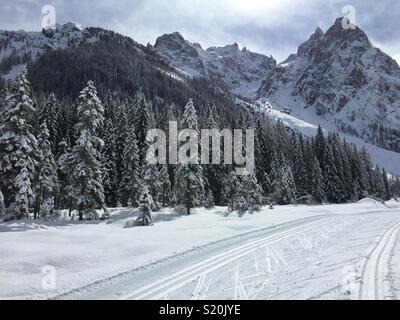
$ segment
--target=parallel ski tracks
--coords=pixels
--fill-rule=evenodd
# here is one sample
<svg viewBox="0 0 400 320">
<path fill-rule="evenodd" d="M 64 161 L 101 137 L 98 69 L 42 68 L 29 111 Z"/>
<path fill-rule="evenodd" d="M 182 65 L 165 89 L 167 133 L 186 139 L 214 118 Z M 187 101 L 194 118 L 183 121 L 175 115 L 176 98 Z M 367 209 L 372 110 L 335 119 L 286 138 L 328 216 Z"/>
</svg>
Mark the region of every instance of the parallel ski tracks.
<svg viewBox="0 0 400 320">
<path fill-rule="evenodd" d="M 387 266 L 390 255 L 400 229 L 400 220 L 397 220 L 396 222 L 387 228 L 368 256 L 364 265 L 361 276 L 361 282 L 359 292 L 359 300 L 385 300 L 384 286 L 385 276 L 386 278 L 385 270 Z"/>
<path fill-rule="evenodd" d="M 212 272 L 256 251 L 278 242 L 296 235 L 322 226 L 330 223 L 334 219 L 324 219 L 317 222 L 308 223 L 304 225 L 295 227 L 289 229 L 248 243 L 214 256 L 203 261 L 190 266 L 182 270 L 162 279 L 140 288 L 124 296 L 122 299 L 127 300 L 142 300 L 151 299 L 155 300 L 165 298 L 168 294 L 173 292 L 194 281 L 200 281 Z"/>
</svg>

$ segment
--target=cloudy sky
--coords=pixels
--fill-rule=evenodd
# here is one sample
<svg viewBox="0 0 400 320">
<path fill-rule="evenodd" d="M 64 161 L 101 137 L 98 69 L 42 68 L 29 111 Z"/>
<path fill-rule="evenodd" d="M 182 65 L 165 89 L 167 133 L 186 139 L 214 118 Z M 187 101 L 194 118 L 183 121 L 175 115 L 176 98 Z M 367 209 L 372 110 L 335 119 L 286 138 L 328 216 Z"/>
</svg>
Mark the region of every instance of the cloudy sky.
<svg viewBox="0 0 400 320">
<path fill-rule="evenodd" d="M 143 44 L 152 43 L 161 34 L 179 31 L 191 42 L 198 42 L 204 47 L 229 44 L 235 42 L 251 50 L 273 56 L 280 61 L 284 59 L 291 53 L 296 51 L 299 44 L 303 41 L 319 26 L 325 31 L 336 18 L 348 13 L 342 11 L 347 5 L 354 6 L 357 25 L 367 33 L 373 44 L 400 61 L 400 0 L 357 0 L 353 1 L 347 0 L 181 0 L 46 0 L 0 0 L 0 29 L 13 30 L 23 29 L 28 30 L 40 30 L 43 16 L 41 7 L 52 4 L 56 10 L 56 23 L 64 23 L 70 21 L 77 22 L 85 26 L 97 26 L 113 30 L 128 36 Z"/>
</svg>

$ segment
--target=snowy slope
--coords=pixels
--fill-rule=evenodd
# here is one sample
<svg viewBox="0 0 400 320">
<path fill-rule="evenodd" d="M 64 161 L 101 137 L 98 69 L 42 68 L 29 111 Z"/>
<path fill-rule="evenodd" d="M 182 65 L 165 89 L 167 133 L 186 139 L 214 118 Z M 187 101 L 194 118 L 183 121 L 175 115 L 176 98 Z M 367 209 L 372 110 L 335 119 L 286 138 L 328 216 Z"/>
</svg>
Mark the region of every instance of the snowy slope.
<svg viewBox="0 0 400 320">
<path fill-rule="evenodd" d="M 354 30 L 347 30 L 342 28 L 342 19 L 337 19 L 332 27 L 325 33 L 318 27 L 309 39 L 299 46 L 297 54 L 278 66 L 264 82 L 258 93 L 258 97 L 268 98 L 272 104 L 292 109 L 296 115 L 303 119 L 307 119 L 317 117 L 327 121 L 337 129 L 357 135 L 365 141 L 394 150 L 400 150 L 400 68 L 394 60 L 380 50 L 372 46 L 366 34 L 358 28 Z"/>
<path fill-rule="evenodd" d="M 194 77 L 202 77 L 210 79 L 223 86 L 235 94 L 250 98 L 254 97 L 262 82 L 276 66 L 276 62 L 272 57 L 268 57 L 261 54 L 254 53 L 244 48 L 241 51 L 237 43 L 223 47 L 212 47 L 205 50 L 198 43 L 191 43 L 183 38 L 181 34 L 177 32 L 171 34 L 167 34 L 158 38 L 153 48 L 166 62 L 180 70 Z"/>
<path fill-rule="evenodd" d="M 242 101 L 238 100 L 238 103 L 244 104 L 253 109 L 259 112 L 265 112 L 272 119 L 276 121 L 280 120 L 287 126 L 307 136 L 312 137 L 316 135 L 318 126 L 321 126 L 326 132 L 337 131 L 337 127 L 328 120 L 317 116 L 316 115 L 304 113 L 294 108 L 294 109 L 287 108 L 286 105 L 279 105 L 271 104 L 267 99 L 261 99 L 253 104 L 245 103 Z M 400 175 L 400 153 L 381 148 L 374 145 L 354 136 L 341 132 L 339 132 L 340 137 L 354 144 L 360 149 L 364 147 L 371 156 L 373 162 L 381 167 L 383 167 L 390 173 L 396 175 Z"/>
<path fill-rule="evenodd" d="M 343 279 L 342 269 L 350 265 L 360 273 L 371 245 L 376 244 L 377 238 L 389 225 L 400 218 L 400 203 L 392 201 L 384 205 L 368 199 L 356 204 L 313 206 L 279 206 L 272 210 L 265 208 L 260 212 L 239 217 L 236 212 L 229 214 L 226 208 L 216 208 L 212 210 L 197 209 L 193 216 L 181 216 L 167 210 L 154 214 L 154 227 L 133 227 L 138 212 L 127 209 L 111 209 L 111 219 L 106 222 L 90 222 L 80 223 L 66 220 L 57 222 L 21 221 L 0 224 L 0 272 L 0 299 L 17 298 L 29 299 L 54 297 L 74 289 L 89 285 L 86 289 L 80 289 L 62 297 L 66 298 L 83 297 L 88 294 L 93 298 L 134 298 L 133 291 L 145 283 L 158 286 L 154 295 L 167 293 L 173 298 L 207 298 L 243 298 L 245 292 L 255 294 L 261 287 L 246 286 L 246 291 L 233 291 L 235 280 L 230 274 L 237 267 L 241 270 L 240 277 L 245 283 L 252 284 L 251 279 L 271 284 L 256 294 L 253 299 L 278 298 L 317 298 L 329 288 L 337 286 Z M 188 268 L 198 271 L 201 263 L 210 262 L 204 285 L 195 292 L 199 277 L 188 274 Z M 55 268 L 56 289 L 42 288 L 42 282 L 51 266 Z M 267 274 L 253 272 L 256 255 L 260 266 L 267 267 L 270 260 L 272 270 Z M 283 261 L 288 261 L 290 268 L 277 264 L 273 256 L 264 256 L 268 252 L 281 252 Z M 344 287 L 340 290 L 331 292 L 336 299 L 349 297 Z M 357 298 L 358 285 L 351 292 L 350 298 Z M 166 287 L 167 278 L 173 276 L 175 283 Z M 217 285 L 221 290 L 205 290 L 209 281 L 212 289 Z M 146 290 L 146 298 L 153 296 Z M 227 256 L 216 260 L 222 254 Z M 194 281 L 186 281 L 194 276 Z M 177 290 L 172 289 L 178 284 Z M 182 272 L 178 278 L 177 272 Z"/>
<path fill-rule="evenodd" d="M 78 46 L 95 42 L 97 38 L 91 34 L 88 30 L 75 23 L 67 23 L 63 25 L 57 25 L 55 30 L 44 30 L 41 32 L 11 31 L 0 31 L 0 64 L 6 79 L 13 79 L 17 73 L 16 69 L 21 65 L 35 60 L 48 50 L 65 49 L 65 48 Z"/>
</svg>

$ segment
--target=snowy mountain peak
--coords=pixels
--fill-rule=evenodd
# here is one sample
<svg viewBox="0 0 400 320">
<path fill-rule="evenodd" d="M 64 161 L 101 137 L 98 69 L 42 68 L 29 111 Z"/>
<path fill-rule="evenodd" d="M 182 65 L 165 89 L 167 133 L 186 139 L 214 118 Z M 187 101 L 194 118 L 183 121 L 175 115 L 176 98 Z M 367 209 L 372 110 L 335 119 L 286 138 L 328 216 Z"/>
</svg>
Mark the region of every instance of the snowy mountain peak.
<svg viewBox="0 0 400 320">
<path fill-rule="evenodd" d="M 77 23 L 73 22 L 68 22 L 64 24 L 56 24 L 56 28 L 54 28 L 58 31 L 68 32 L 79 31 L 84 31 L 85 29 L 83 26 Z"/>
<path fill-rule="evenodd" d="M 165 34 L 157 38 L 155 46 L 163 44 L 170 42 L 186 42 L 186 41 L 180 32 L 172 32 L 174 33 L 166 34 Z"/>
<path fill-rule="evenodd" d="M 354 45 L 361 47 L 368 48 L 372 47 L 367 35 L 357 26 L 350 26 L 350 22 L 346 20 L 342 17 L 335 20 L 335 22 L 327 31 L 325 35 L 325 41 L 329 43 L 339 42 L 344 42 L 348 41 Z"/>
<path fill-rule="evenodd" d="M 311 35 L 309 39 L 300 45 L 296 56 L 292 55 L 288 60 L 278 66 L 264 82 L 258 93 L 259 97 L 268 98 L 272 104 L 279 107 L 292 109 L 296 116 L 305 119 L 315 119 L 320 117 L 332 123 L 338 129 L 360 137 L 367 141 L 396 151 L 400 150 L 400 76 L 400 68 L 394 60 L 380 50 L 373 48 L 366 34 L 357 27 L 352 29 L 343 27 L 343 18 L 338 18 L 324 35 L 319 28 Z"/>
<path fill-rule="evenodd" d="M 324 36 L 324 33 L 322 29 L 318 26 L 315 31 L 314 30 L 313 36 L 317 38 L 320 38 Z"/>
<path fill-rule="evenodd" d="M 181 70 L 193 77 L 202 77 L 207 78 L 215 82 L 219 85 L 228 88 L 232 93 L 248 97 L 253 97 L 263 81 L 276 66 L 276 62 L 273 58 L 254 53 L 243 47 L 241 51 L 237 42 L 221 47 L 211 47 L 205 50 L 198 44 L 189 42 L 179 33 L 173 33 L 161 36 L 157 39 L 153 49 L 161 58 L 174 67 Z"/>
</svg>

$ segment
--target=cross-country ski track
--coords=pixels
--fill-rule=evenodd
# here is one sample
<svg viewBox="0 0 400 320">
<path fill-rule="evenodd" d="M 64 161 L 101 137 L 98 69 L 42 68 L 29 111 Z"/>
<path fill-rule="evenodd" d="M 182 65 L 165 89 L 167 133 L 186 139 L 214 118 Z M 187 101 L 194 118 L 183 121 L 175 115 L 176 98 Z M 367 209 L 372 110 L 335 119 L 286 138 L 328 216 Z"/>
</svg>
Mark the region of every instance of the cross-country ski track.
<svg viewBox="0 0 400 320">
<path fill-rule="evenodd" d="M 384 287 L 384 283 L 385 281 L 387 264 L 394 246 L 397 237 L 400 229 L 400 220 L 398 220 L 385 231 L 376 244 L 367 258 L 363 269 L 359 295 L 360 300 L 385 300 Z"/>
<path fill-rule="evenodd" d="M 286 297 L 290 291 L 290 286 L 294 286 L 293 291 L 304 289 L 298 297 L 315 298 L 327 298 L 347 290 L 342 298 L 349 294 L 349 299 L 385 299 L 384 282 L 387 276 L 388 263 L 400 229 L 399 210 L 388 211 L 377 210 L 363 213 L 351 214 L 326 214 L 300 219 L 236 236 L 207 245 L 134 270 L 128 273 L 106 279 L 55 297 L 59 299 L 109 299 L 132 300 L 185 299 L 203 299 L 220 297 L 230 299 L 262 299 Z M 307 282 L 321 280 L 326 270 L 335 275 L 340 284 L 334 283 L 321 293 L 307 292 Z M 317 270 L 317 266 L 324 266 L 328 269 L 315 272 L 315 278 L 302 278 L 303 269 L 311 268 Z M 346 289 L 350 275 L 340 273 L 341 269 L 346 269 L 350 264 L 356 274 L 350 282 L 350 289 Z M 351 234 L 364 224 L 369 237 Z M 381 216 L 385 217 L 382 228 L 377 228 L 373 221 Z M 335 256 L 336 252 L 346 252 L 348 258 L 343 258 L 343 262 Z M 298 260 L 288 258 L 294 253 L 286 253 L 293 247 Z M 262 293 L 277 285 L 275 293 Z M 272 260 L 274 265 L 272 270 L 266 270 L 264 265 L 271 264 Z M 357 248 L 358 252 L 351 256 L 350 248 Z M 276 250 L 284 253 L 273 256 Z M 288 286 L 287 291 L 281 288 Z M 369 236 L 374 231 L 374 237 Z M 279 286 L 275 283 L 282 281 Z"/>
</svg>

